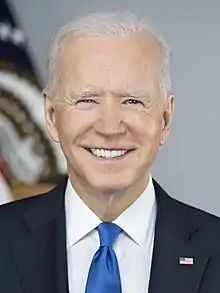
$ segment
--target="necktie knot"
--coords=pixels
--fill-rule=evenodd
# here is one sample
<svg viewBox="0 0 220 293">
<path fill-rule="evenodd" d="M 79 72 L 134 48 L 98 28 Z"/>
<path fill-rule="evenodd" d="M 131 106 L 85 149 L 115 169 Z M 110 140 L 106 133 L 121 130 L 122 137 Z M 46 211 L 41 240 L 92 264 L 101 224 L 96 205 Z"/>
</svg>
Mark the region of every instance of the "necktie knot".
<svg viewBox="0 0 220 293">
<path fill-rule="evenodd" d="M 112 247 L 117 237 L 118 237 L 122 230 L 120 227 L 113 223 L 109 222 L 102 222 L 98 227 L 98 231 L 100 239 L 100 246 L 108 246 Z"/>
</svg>

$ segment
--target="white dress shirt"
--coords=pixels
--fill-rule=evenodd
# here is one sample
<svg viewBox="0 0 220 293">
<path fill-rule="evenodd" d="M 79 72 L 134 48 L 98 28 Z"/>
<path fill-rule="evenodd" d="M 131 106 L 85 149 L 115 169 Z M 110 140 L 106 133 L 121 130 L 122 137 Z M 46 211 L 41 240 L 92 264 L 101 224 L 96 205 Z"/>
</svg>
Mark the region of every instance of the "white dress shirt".
<svg viewBox="0 0 220 293">
<path fill-rule="evenodd" d="M 148 293 L 149 282 L 153 249 L 155 223 L 156 215 L 156 205 L 155 192 L 151 176 L 148 185 L 140 197 L 113 222 L 125 231 L 121 233 L 115 242 L 114 247 L 118 261 L 121 279 L 123 293 Z M 65 197 L 67 240 L 67 253 L 68 271 L 69 293 L 84 293 L 89 270 L 92 259 L 99 246 L 99 237 L 98 232 L 95 228 L 102 222 L 87 206 L 79 197 L 69 181 L 68 182 Z"/>
</svg>

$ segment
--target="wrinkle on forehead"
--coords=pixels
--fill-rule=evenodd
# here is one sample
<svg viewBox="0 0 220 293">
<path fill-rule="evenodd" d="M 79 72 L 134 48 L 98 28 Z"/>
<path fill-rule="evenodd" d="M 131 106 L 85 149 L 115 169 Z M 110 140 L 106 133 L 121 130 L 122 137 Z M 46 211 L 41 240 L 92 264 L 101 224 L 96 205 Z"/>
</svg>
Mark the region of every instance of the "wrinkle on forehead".
<svg viewBox="0 0 220 293">
<path fill-rule="evenodd" d="M 71 35 L 65 37 L 62 41 L 60 45 L 61 46 L 59 55 L 58 56 L 58 61 L 69 63 L 70 59 L 77 60 L 77 55 L 80 53 L 84 53 L 96 51 L 97 41 L 99 47 L 101 47 L 103 51 L 109 49 L 109 46 L 111 46 L 111 51 L 114 47 L 116 54 L 118 50 L 120 54 L 120 48 L 122 45 L 124 50 L 126 45 L 129 50 L 129 44 L 133 43 L 132 44 L 133 50 L 137 58 L 137 54 L 149 57 L 152 59 L 158 60 L 161 54 L 160 46 L 158 42 L 155 37 L 149 34 L 143 33 L 137 33 L 139 34 L 124 36 L 97 36 L 93 37 L 89 36 L 79 37 L 74 37 Z M 111 45 L 114 43 L 113 47 Z"/>
<path fill-rule="evenodd" d="M 85 37 L 75 38 L 68 36 L 63 40 L 58 60 L 58 69 L 59 79 L 63 86 L 73 85 L 79 81 L 78 77 L 83 84 L 91 81 L 91 85 L 99 87 L 103 84 L 103 77 L 107 77 L 109 82 L 117 80 L 120 84 L 121 79 L 124 83 L 124 90 L 130 85 L 133 87 L 132 83 L 137 84 L 142 82 L 146 84 L 159 79 L 160 61 L 160 48 L 158 43 L 152 36 L 148 36 L 141 34 L 130 36 L 117 36 L 111 37 L 107 36 L 95 37 Z M 119 72 L 119 78 L 117 78 L 117 72 Z M 119 85 L 123 87 L 123 83 Z"/>
</svg>

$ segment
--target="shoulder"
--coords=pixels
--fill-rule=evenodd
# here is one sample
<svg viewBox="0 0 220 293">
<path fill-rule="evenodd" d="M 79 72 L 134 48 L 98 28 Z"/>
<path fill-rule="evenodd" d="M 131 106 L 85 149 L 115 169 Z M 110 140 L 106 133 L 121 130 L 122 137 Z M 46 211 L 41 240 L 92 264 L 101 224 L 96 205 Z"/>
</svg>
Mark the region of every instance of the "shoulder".
<svg viewBox="0 0 220 293">
<path fill-rule="evenodd" d="M 15 221 L 19 219 L 20 217 L 24 216 L 27 211 L 35 206 L 41 205 L 42 206 L 51 202 L 51 196 L 55 196 L 59 197 L 65 192 L 67 181 L 68 180 L 67 176 L 63 176 L 58 182 L 52 189 L 48 191 L 34 196 L 19 200 L 14 201 L 6 204 L 0 205 L 0 229 L 2 223 L 5 224 L 5 222 Z"/>
<path fill-rule="evenodd" d="M 42 194 L 20 200 L 14 201 L 0 206 L 0 234 L 2 238 L 6 235 L 10 235 L 9 236 L 12 234 L 15 236 L 16 233 L 20 233 L 21 229 L 23 226 L 23 219 L 25 215 L 31 207 L 37 204 L 41 201 L 43 197 L 48 196 L 46 195 L 50 193 L 44 193 L 46 194 Z"/>
<path fill-rule="evenodd" d="M 16 201 L 0 206 L 0 240 L 4 237 L 9 238 L 12 240 L 17 236 L 19 237 L 23 233 L 27 233 L 27 228 L 24 224 L 25 220 L 27 220 L 27 217 L 32 217 L 36 223 L 40 223 L 43 217 L 48 217 L 54 213 L 58 210 L 63 207 L 63 200 L 65 192 L 67 180 L 67 176 L 64 176 L 61 180 L 53 189 L 48 191 L 48 192 L 31 197 Z"/>
<path fill-rule="evenodd" d="M 172 198 L 171 197 L 172 204 L 180 215 L 185 217 L 189 217 L 189 219 L 198 223 L 198 224 L 202 224 L 208 227 L 209 225 L 218 228 L 220 228 L 220 219 L 219 217 L 215 215 L 198 208 L 182 202 L 176 199 Z"/>
<path fill-rule="evenodd" d="M 199 244 L 205 248 L 211 248 L 216 251 L 219 251 L 220 235 L 220 218 L 217 216 L 209 213 L 196 207 L 191 206 L 176 199 L 168 195 L 159 184 L 155 182 L 155 188 L 159 205 L 163 209 L 174 225 L 180 229 L 186 229 L 186 231 L 192 231 L 191 235 L 196 239 Z"/>
<path fill-rule="evenodd" d="M 40 200 L 41 197 L 46 195 L 47 193 L 43 194 L 40 194 L 35 196 L 29 197 L 23 199 L 17 200 L 4 204 L 0 206 L 0 223 L 2 222 L 1 220 L 7 218 L 16 218 L 23 214 L 30 206 Z"/>
</svg>

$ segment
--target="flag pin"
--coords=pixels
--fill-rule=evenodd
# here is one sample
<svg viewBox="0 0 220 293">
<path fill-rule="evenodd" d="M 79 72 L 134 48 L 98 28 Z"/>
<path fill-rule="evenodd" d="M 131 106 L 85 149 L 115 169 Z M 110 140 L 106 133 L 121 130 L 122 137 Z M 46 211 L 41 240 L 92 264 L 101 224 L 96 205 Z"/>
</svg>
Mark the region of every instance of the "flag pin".
<svg viewBox="0 0 220 293">
<path fill-rule="evenodd" d="M 193 265 L 194 263 L 194 258 L 190 257 L 179 257 L 179 264 L 182 265 Z"/>
</svg>

